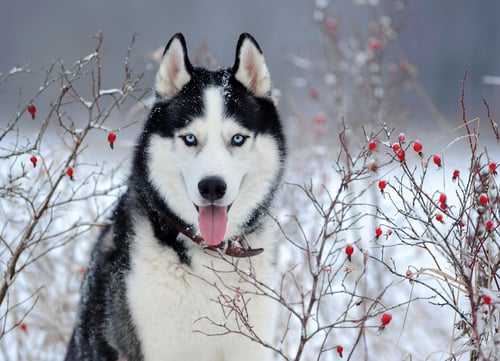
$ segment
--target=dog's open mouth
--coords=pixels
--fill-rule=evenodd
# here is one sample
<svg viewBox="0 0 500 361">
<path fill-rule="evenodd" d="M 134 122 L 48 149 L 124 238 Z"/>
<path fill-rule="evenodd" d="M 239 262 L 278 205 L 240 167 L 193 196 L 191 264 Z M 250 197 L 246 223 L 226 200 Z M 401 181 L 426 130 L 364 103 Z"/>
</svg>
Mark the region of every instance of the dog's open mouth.
<svg viewBox="0 0 500 361">
<path fill-rule="evenodd" d="M 199 214 L 198 221 L 201 235 L 207 245 L 212 246 L 216 246 L 220 244 L 224 238 L 227 226 L 227 214 L 230 207 L 226 206 L 206 205 L 208 206 L 197 206 Z"/>
</svg>

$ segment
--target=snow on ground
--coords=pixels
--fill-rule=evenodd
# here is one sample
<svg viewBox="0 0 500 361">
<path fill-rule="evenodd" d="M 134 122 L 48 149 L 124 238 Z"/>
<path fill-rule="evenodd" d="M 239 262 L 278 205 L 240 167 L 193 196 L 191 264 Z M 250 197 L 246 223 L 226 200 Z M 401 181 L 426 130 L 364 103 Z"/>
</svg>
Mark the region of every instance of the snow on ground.
<svg viewBox="0 0 500 361">
<path fill-rule="evenodd" d="M 397 186 L 397 179 L 401 177 L 401 168 L 398 162 L 394 162 L 339 193 L 336 211 L 342 213 L 343 201 L 358 204 L 346 214 L 346 226 L 326 243 L 329 252 L 322 260 L 321 277 L 324 293 L 320 306 L 314 309 L 305 332 L 312 333 L 320 326 L 335 323 L 336 327 L 318 332 L 305 349 L 304 360 L 316 360 L 318 347 L 327 348 L 320 360 L 338 360 L 336 346 L 343 345 L 345 359 L 356 345 L 352 359 L 383 360 L 446 360 L 463 345 L 463 340 L 454 341 L 461 333 L 453 326 L 459 320 L 451 308 L 432 305 L 428 298 L 435 295 L 423 286 L 395 275 L 373 259 L 364 262 L 362 252 L 385 261 L 403 274 L 409 269 L 415 272 L 422 268 L 436 269 L 437 265 L 428 252 L 416 247 L 403 247 L 395 233 L 388 235 L 387 231 L 397 224 L 407 222 L 391 199 L 392 188 L 382 194 L 377 187 L 378 179 L 385 179 L 390 185 Z M 2 323 L 5 329 L 16 326 L 0 340 L 0 354 L 4 360 L 49 360 L 62 359 L 73 324 L 78 300 L 79 283 L 87 261 L 88 252 L 98 233 L 98 227 L 53 250 L 37 261 L 26 266 L 16 279 L 10 294 L 9 307 L 19 304 Z M 276 215 L 290 241 L 279 236 L 279 266 L 281 272 L 295 275 L 294 282 L 286 278 L 284 295 L 297 311 L 302 309 L 300 291 L 307 297 L 312 283 L 308 255 L 315 254 L 314 246 L 320 244 L 322 226 L 335 228 L 334 220 L 325 226 L 317 209 L 327 209 L 339 189 L 340 177 L 334 170 L 339 146 L 295 149 L 291 146 L 287 181 L 276 205 Z M 93 140 L 78 172 L 95 172 L 98 167 L 103 175 L 97 184 L 99 190 L 121 183 L 127 172 L 127 166 L 114 169 L 124 159 L 128 160 L 134 142 L 121 136 L 113 152 L 99 139 Z M 456 185 L 450 181 L 450 173 L 457 168 L 465 175 L 468 171 L 466 144 L 464 140 L 443 145 L 437 140 L 425 155 L 438 150 L 443 156 L 445 166 L 440 169 L 430 164 L 424 187 L 431 195 L 446 188 L 449 205 L 457 204 Z M 54 215 L 50 233 L 55 234 L 73 222 L 81 222 L 97 213 L 95 209 L 108 210 L 120 189 L 107 196 L 68 205 Z M 286 337 L 282 339 L 288 314 L 282 309 L 278 313 L 277 342 L 286 354 L 292 355 L 296 352 L 301 334 L 300 322 L 292 318 Z M 44 176 L 39 169 L 29 169 L 29 162 L 23 158 L 14 163 L 1 161 L 0 166 L 3 175 L 16 166 L 15 172 L 22 174 L 21 162 L 28 171 L 22 182 L 23 186 L 38 195 L 39 178 Z M 20 209 L 8 199 L 1 199 L 2 212 L 8 221 L 4 233 L 21 232 L 26 210 Z M 96 182 L 78 175 L 74 182 L 66 181 L 69 194 L 76 189 L 85 194 Z M 316 207 L 297 185 L 310 185 L 318 201 Z M 390 156 L 389 149 L 381 144 L 374 157 L 380 162 Z M 381 330 L 379 317 L 385 311 L 393 315 L 391 323 Z M 365 334 L 358 341 L 360 318 L 367 314 L 377 315 L 365 320 Z M 435 256 L 444 271 L 453 274 L 453 268 L 435 251 Z M 343 250 L 348 243 L 356 246 L 351 262 L 347 261 Z M 408 151 L 406 161 L 414 166 L 422 162 L 418 156 Z M 439 286 L 431 274 L 421 274 L 420 281 Z M 382 226 L 384 235 L 377 240 L 372 236 L 376 226 Z M 0 254 L 2 269 L 10 254 L 4 250 Z M 382 219 L 376 208 L 382 209 L 392 219 Z M 308 245 L 312 248 L 307 252 L 299 248 Z M 55 235 L 49 242 L 60 242 Z M 460 307 L 467 307 L 462 296 Z M 64 199 L 69 195 L 63 192 L 59 198 Z M 99 217 L 98 222 L 105 222 L 105 217 Z M 104 163 L 96 162 L 96 154 Z M 6 311 L 2 305 L 0 316 Z M 9 180 L 1 178 L 3 184 Z"/>
</svg>

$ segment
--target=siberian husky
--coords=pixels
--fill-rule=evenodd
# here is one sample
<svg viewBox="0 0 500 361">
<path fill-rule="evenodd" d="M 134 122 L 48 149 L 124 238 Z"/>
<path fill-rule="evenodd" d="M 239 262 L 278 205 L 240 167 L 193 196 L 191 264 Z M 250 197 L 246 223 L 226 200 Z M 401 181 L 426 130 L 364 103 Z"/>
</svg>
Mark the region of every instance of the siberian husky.
<svg viewBox="0 0 500 361">
<path fill-rule="evenodd" d="M 143 361 L 260 361 L 268 358 L 270 352 L 261 343 L 270 345 L 272 336 L 273 306 L 270 297 L 263 296 L 264 289 L 273 282 L 273 232 L 268 210 L 283 175 L 286 149 L 282 127 L 271 94 L 271 80 L 261 49 L 253 37 L 245 33 L 239 37 L 234 65 L 226 69 L 209 70 L 190 64 L 183 34 L 175 34 L 166 46 L 155 84 L 157 98 L 137 142 L 127 191 L 122 196 L 114 212 L 112 225 L 103 231 L 92 253 L 90 264 L 83 280 L 78 318 L 66 355 L 66 361 L 114 360 Z"/>
</svg>

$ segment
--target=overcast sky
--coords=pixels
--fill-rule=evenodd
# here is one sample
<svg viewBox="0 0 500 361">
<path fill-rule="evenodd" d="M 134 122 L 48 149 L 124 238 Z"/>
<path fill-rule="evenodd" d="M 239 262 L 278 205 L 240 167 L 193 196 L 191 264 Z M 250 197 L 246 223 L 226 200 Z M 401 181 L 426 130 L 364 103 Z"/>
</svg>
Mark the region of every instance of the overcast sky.
<svg viewBox="0 0 500 361">
<path fill-rule="evenodd" d="M 125 52 L 133 33 L 139 33 L 133 52 L 133 67 L 139 72 L 146 71 L 146 81 L 152 82 L 154 70 L 147 70 L 148 52 L 164 45 L 175 32 L 184 32 L 192 55 L 204 44 L 208 45 L 222 65 L 233 65 L 234 49 L 239 34 L 244 31 L 252 33 L 258 40 L 265 53 L 274 83 L 286 93 L 296 72 L 286 61 L 286 53 L 313 54 L 318 51 L 319 33 L 313 19 L 314 2 L 310 0 L 262 0 L 242 1 L 220 0 L 207 1 L 193 0 L 176 1 L 154 0 L 150 1 L 140 0 L 105 1 L 97 0 L 75 1 L 46 0 L 42 1 L 22 0 L 18 1 L 2 1 L 0 16 L 0 72 L 8 72 L 13 66 L 29 64 L 34 69 L 42 69 L 58 56 L 70 63 L 92 52 L 95 42 L 91 36 L 101 29 L 104 35 L 104 65 L 110 83 L 119 81 L 123 75 L 122 65 Z M 500 112 L 500 107 L 494 108 L 500 101 L 500 86 L 484 85 L 481 78 L 486 75 L 500 76 L 500 2 L 495 0 L 468 1 L 464 0 L 410 0 L 405 11 L 404 26 L 399 34 L 397 52 L 401 53 L 418 67 L 418 78 L 425 90 L 443 113 L 452 116 L 458 112 L 457 104 L 461 80 L 465 70 L 469 70 L 468 100 L 480 111 L 483 97 L 487 98 L 494 111 Z M 351 4 L 362 0 L 331 1 L 344 22 L 357 17 L 359 7 Z M 1 88 L 0 93 L 0 106 L 4 108 L 15 101 L 18 90 Z M 423 106 L 416 100 L 408 106 L 418 113 Z M 395 0 L 380 0 L 384 7 L 391 10 Z M 26 92 L 29 85 L 22 85 Z"/>
</svg>

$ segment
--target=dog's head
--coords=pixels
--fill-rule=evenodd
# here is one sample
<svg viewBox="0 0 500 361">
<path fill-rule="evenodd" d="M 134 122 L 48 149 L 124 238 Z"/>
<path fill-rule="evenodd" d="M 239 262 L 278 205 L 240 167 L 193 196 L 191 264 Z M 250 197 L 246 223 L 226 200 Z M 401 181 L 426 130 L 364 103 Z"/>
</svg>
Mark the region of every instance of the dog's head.
<svg viewBox="0 0 500 361">
<path fill-rule="evenodd" d="M 248 34 L 242 34 L 237 42 L 235 63 L 232 67 L 213 71 L 193 66 L 189 59 L 183 34 L 176 34 L 167 44 L 156 80 L 155 88 L 158 98 L 147 121 L 141 139 L 145 149 L 146 173 L 149 182 L 174 214 L 187 224 L 199 231 L 207 244 L 216 246 L 224 239 L 247 232 L 253 229 L 268 206 L 282 176 L 285 153 L 284 137 L 275 105 L 271 97 L 271 80 L 262 52 L 254 38 Z"/>
</svg>

